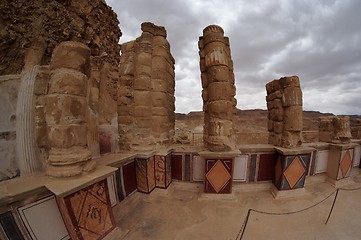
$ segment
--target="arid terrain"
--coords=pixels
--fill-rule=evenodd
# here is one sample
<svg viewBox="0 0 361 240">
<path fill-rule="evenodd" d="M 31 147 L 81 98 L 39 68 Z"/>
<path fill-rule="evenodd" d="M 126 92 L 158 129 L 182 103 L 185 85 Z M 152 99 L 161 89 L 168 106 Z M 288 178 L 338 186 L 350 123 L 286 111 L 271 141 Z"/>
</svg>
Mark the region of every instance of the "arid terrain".
<svg viewBox="0 0 361 240">
<path fill-rule="evenodd" d="M 268 111 L 260 109 L 250 110 L 239 110 L 238 108 L 235 121 L 236 125 L 235 129 L 237 137 L 237 144 L 254 144 L 258 143 L 260 144 L 268 142 L 268 138 L 267 121 Z M 176 122 L 175 126 L 178 133 L 190 132 L 190 134 L 201 134 L 203 130 L 203 112 L 191 112 L 187 114 L 176 113 Z M 303 136 L 305 142 L 309 142 L 318 141 L 318 123 L 320 117 L 332 116 L 335 114 L 329 113 L 323 113 L 315 111 L 303 111 L 303 129 L 304 133 Z M 352 129 L 356 124 L 356 119 L 361 117 L 361 116 L 354 115 L 350 117 L 350 124 Z M 187 142 L 183 134 L 183 140 L 176 139 L 180 142 Z M 192 142 L 192 139 L 188 140 Z"/>
</svg>

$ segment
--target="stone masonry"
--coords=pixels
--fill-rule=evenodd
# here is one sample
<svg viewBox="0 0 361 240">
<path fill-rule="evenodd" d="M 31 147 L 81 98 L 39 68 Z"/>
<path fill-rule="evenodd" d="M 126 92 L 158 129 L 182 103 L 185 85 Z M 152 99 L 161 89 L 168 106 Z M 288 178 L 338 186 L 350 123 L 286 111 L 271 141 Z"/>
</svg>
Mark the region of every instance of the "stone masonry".
<svg viewBox="0 0 361 240">
<path fill-rule="evenodd" d="M 319 140 L 322 142 L 326 142 L 338 144 L 343 144 L 350 143 L 351 139 L 351 135 L 350 120 L 349 116 L 331 116 L 329 117 L 323 117 L 319 119 Z"/>
<path fill-rule="evenodd" d="M 289 77 L 284 77 L 278 80 L 274 80 L 266 84 L 267 96 L 266 98 L 267 102 L 267 108 L 269 112 L 268 118 L 269 144 L 271 144 L 279 147 L 290 148 L 300 146 L 303 141 L 302 137 L 303 123 L 302 96 L 299 79 L 296 75 Z"/>
<path fill-rule="evenodd" d="M 202 85 L 203 89 L 202 93 L 204 117 L 204 143 L 207 149 L 211 151 L 229 151 L 235 149 L 235 139 L 233 125 L 234 114 L 236 113 L 236 101 L 235 97 L 236 92 L 234 75 L 233 70 L 233 63 L 231 57 L 230 46 L 228 37 L 224 37 L 224 32 L 221 27 L 214 25 L 210 25 L 203 30 L 203 36 L 199 38 L 199 46 L 200 64 Z"/>
<path fill-rule="evenodd" d="M 174 78 L 174 65 L 175 61 L 170 52 L 170 46 L 166 38 L 166 30 L 162 27 L 147 22 L 141 24 L 142 34 L 135 40 L 122 44 L 119 75 L 120 73 L 120 79 L 118 87 L 118 126 L 120 142 L 120 149 L 151 149 L 154 145 L 170 143 L 173 140 L 175 119 L 174 92 L 175 83 Z"/>
<path fill-rule="evenodd" d="M 67 177 L 80 174 L 84 171 L 92 170 L 95 166 L 95 162 L 92 160 L 91 151 L 88 149 L 87 138 L 88 127 L 87 122 L 87 111 L 89 111 L 87 99 L 87 95 L 90 69 L 90 49 L 82 43 L 74 42 L 64 42 L 54 49 L 50 65 L 51 70 L 49 83 L 48 94 L 46 95 L 45 114 L 45 118 L 47 126 L 47 144 L 49 149 L 49 156 L 47 162 L 46 171 L 47 175 L 59 177 Z"/>
</svg>

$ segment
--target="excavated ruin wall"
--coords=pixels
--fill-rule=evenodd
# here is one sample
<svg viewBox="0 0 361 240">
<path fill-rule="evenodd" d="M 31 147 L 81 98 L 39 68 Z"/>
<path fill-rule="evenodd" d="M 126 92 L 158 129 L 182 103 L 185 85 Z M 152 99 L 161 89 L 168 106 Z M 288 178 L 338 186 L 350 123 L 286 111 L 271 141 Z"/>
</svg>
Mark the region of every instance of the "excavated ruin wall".
<svg viewBox="0 0 361 240">
<path fill-rule="evenodd" d="M 31 56 L 27 58 L 43 65 L 49 65 L 53 49 L 63 41 L 74 41 L 83 43 L 89 47 L 91 51 L 90 59 L 89 88 L 88 99 L 91 110 L 87 116 L 91 131 L 88 135 L 93 155 L 114 151 L 118 148 L 116 132 L 117 132 L 117 107 L 116 100 L 117 96 L 118 66 L 120 58 L 120 45 L 118 44 L 121 32 L 118 26 L 119 22 L 116 15 L 108 5 L 102 0 L 73 0 L 29 1 L 21 0 L 15 1 L 5 0 L 0 2 L 0 75 L 19 74 L 30 63 L 26 63 L 26 55 L 31 48 L 44 48 L 40 55 L 32 57 L 39 58 L 34 60 Z M 99 138 L 101 143 L 99 148 Z"/>
</svg>

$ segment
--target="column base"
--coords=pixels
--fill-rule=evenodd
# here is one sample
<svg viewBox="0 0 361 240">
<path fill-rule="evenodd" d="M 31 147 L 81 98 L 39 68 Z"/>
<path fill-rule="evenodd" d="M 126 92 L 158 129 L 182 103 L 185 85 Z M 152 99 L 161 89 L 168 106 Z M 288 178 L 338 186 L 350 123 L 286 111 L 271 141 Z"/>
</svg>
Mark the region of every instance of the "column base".
<svg viewBox="0 0 361 240">
<path fill-rule="evenodd" d="M 296 189 L 290 190 L 279 190 L 275 187 L 277 186 L 272 185 L 270 191 L 272 195 L 275 199 L 284 198 L 289 198 L 303 196 L 308 192 L 303 188 Z"/>
<path fill-rule="evenodd" d="M 350 185 L 356 183 L 352 180 L 353 179 L 349 177 L 338 180 L 333 179 L 329 177 L 327 177 L 326 182 L 327 183 L 331 185 L 336 188 L 341 188 L 345 186 Z"/>
</svg>

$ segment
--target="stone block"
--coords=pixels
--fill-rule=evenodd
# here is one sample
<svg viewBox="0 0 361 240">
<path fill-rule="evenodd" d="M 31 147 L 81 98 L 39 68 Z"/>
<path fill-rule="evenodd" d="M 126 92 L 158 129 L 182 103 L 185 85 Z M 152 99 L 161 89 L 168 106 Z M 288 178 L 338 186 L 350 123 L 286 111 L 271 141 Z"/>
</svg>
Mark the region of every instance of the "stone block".
<svg viewBox="0 0 361 240">
<path fill-rule="evenodd" d="M 135 67 L 135 76 L 137 77 L 142 76 L 151 77 L 152 68 L 151 66 L 143 65 L 138 65 L 138 63 Z"/>
<path fill-rule="evenodd" d="M 284 88 L 290 86 L 296 87 L 300 87 L 300 82 L 298 76 L 293 76 L 289 77 L 284 77 L 279 80 L 282 87 Z"/>
<path fill-rule="evenodd" d="M 283 131 L 283 122 L 274 122 L 273 126 L 274 130 L 273 131 L 277 134 L 281 134 Z"/>
<path fill-rule="evenodd" d="M 119 66 L 119 71 L 120 75 L 129 75 L 134 76 L 135 72 L 135 66 L 134 62 L 124 62 L 126 63 L 121 63 Z"/>
<path fill-rule="evenodd" d="M 150 117 L 152 114 L 152 109 L 146 106 L 135 106 L 134 108 L 134 112 L 133 117 L 134 115 L 134 123 L 135 122 L 137 122 L 137 119 L 135 119 L 136 118 L 141 118 Z"/>
<path fill-rule="evenodd" d="M 274 92 L 273 92 L 266 97 L 267 102 L 271 101 L 275 99 L 282 99 L 282 92 L 278 90 Z"/>
<path fill-rule="evenodd" d="M 154 36 L 153 41 L 153 46 L 164 47 L 166 49 L 170 49 L 170 47 L 169 43 L 165 37 L 159 36 Z"/>
<path fill-rule="evenodd" d="M 162 57 L 166 59 L 170 57 L 170 53 L 168 49 L 166 47 L 160 46 L 154 46 L 153 51 L 153 56 L 158 56 Z M 170 58 L 169 61 L 170 62 L 171 62 Z"/>
<path fill-rule="evenodd" d="M 283 121 L 284 117 L 284 112 L 283 108 L 275 108 L 270 110 L 270 119 L 274 121 Z"/>
<path fill-rule="evenodd" d="M 151 65 L 153 69 L 167 69 L 168 62 L 167 62 L 166 58 L 159 56 L 153 56 L 152 61 L 152 65 Z"/>
<path fill-rule="evenodd" d="M 134 78 L 133 89 L 136 90 L 140 91 L 142 90 L 147 91 L 151 90 L 152 85 L 151 84 L 151 78 L 148 76 L 142 75 Z M 134 91 L 133 94 L 134 96 Z"/>
<path fill-rule="evenodd" d="M 268 120 L 267 127 L 269 132 L 273 132 L 274 128 L 274 121 L 270 120 Z"/>
<path fill-rule="evenodd" d="M 126 115 L 128 116 L 118 116 L 118 124 L 120 124 L 129 125 L 133 123 L 133 117 L 131 116 Z"/>
<path fill-rule="evenodd" d="M 134 51 L 134 42 L 136 41 L 131 41 L 121 44 L 121 50 L 122 54 L 125 52 Z"/>
<path fill-rule="evenodd" d="M 134 91 L 133 95 L 134 97 L 134 105 L 137 106 L 151 106 L 152 100 L 152 96 L 150 91 Z"/>
<path fill-rule="evenodd" d="M 90 49 L 84 44 L 77 42 L 67 41 L 61 43 L 54 49 L 51 60 L 50 65 L 51 69 L 63 68 L 67 68 L 74 69 L 81 72 L 85 74 L 89 77 L 90 71 Z"/>
<path fill-rule="evenodd" d="M 167 109 L 163 107 L 153 107 L 152 110 L 152 115 L 155 116 L 168 116 L 169 114 L 169 113 L 168 109 Z"/>
<path fill-rule="evenodd" d="M 229 101 L 216 101 L 214 102 L 209 102 L 207 105 L 207 109 L 209 114 L 213 117 L 215 117 L 226 120 L 231 120 L 232 118 L 232 109 L 231 105 Z"/>
<path fill-rule="evenodd" d="M 288 131 L 284 131 L 282 137 L 281 147 L 287 148 L 291 148 L 296 147 L 302 145 L 303 140 L 302 136 L 302 132 L 301 131 L 293 132 Z"/>
<path fill-rule="evenodd" d="M 267 101 L 267 107 L 268 111 L 269 111 L 274 108 L 275 108 L 274 104 L 274 100 L 270 101 Z"/>
<path fill-rule="evenodd" d="M 223 52 L 225 58 L 228 58 L 226 51 L 227 51 L 226 48 L 227 48 L 224 42 L 225 41 L 217 41 L 213 42 L 209 42 L 206 44 L 204 46 L 205 57 L 209 54 L 215 51 Z M 205 40 L 204 41 L 205 43 Z"/>
<path fill-rule="evenodd" d="M 68 148 L 74 146 L 86 146 L 87 144 L 87 127 L 86 123 L 81 125 L 66 125 L 48 126 L 47 130 L 48 136 L 48 141 L 49 147 L 56 148 Z"/>
<path fill-rule="evenodd" d="M 56 93 L 61 94 L 65 94 L 82 96 L 86 97 L 87 91 L 88 80 L 87 76 L 80 72 L 72 69 L 67 69 L 61 68 L 63 69 L 56 69 L 51 72 L 51 77 L 50 77 L 48 94 Z"/>
<path fill-rule="evenodd" d="M 81 124 L 85 122 L 86 112 L 88 107 L 87 105 L 86 98 L 82 97 L 65 95 L 47 95 L 46 100 L 45 110 L 46 114 L 45 118 L 48 125 L 65 124 Z"/>
<path fill-rule="evenodd" d="M 226 45 L 226 41 L 224 35 L 221 33 L 211 33 L 209 34 L 203 39 L 205 47 L 207 47 L 208 44 L 215 42 L 220 42 L 224 44 L 225 45 Z"/>
<path fill-rule="evenodd" d="M 302 106 L 302 92 L 300 88 L 298 87 L 289 86 L 284 89 L 284 93 L 282 99 L 283 105 L 284 107 L 295 106 Z"/>
<path fill-rule="evenodd" d="M 162 92 L 166 93 L 168 90 L 168 85 L 171 85 L 166 83 L 168 82 L 164 79 L 155 79 L 153 78 L 151 82 L 152 86 L 152 90 L 156 92 Z"/>
<path fill-rule="evenodd" d="M 117 109 L 118 117 L 121 116 L 132 116 L 134 111 L 133 112 L 133 107 L 131 106 L 126 105 L 122 106 L 118 106 Z"/>
<path fill-rule="evenodd" d="M 207 93 L 208 91 L 208 101 L 228 100 L 230 100 L 230 95 L 231 97 L 230 90 L 230 84 L 227 82 L 213 82 L 208 85 Z"/>
<path fill-rule="evenodd" d="M 139 117 L 137 117 L 134 122 L 134 126 L 136 129 L 139 128 L 151 128 L 152 126 L 152 119 L 146 116 L 145 117 L 141 116 Z"/>
<path fill-rule="evenodd" d="M 290 107 L 284 108 L 284 129 L 287 131 L 302 131 L 303 129 L 303 115 L 302 106 L 294 106 Z"/>
<path fill-rule="evenodd" d="M 208 76 L 207 74 L 208 83 L 215 82 L 228 82 L 229 84 L 230 79 L 229 70 L 227 66 L 214 66 L 216 67 L 211 67 L 207 70 Z"/>
<path fill-rule="evenodd" d="M 167 36 L 165 28 L 162 26 L 158 26 L 150 22 L 143 22 L 141 25 L 141 30 L 144 32 L 148 32 L 153 34 L 151 35 L 160 36 L 164 38 Z"/>
<path fill-rule="evenodd" d="M 151 93 L 152 105 L 154 107 L 163 107 L 167 108 L 168 106 L 168 101 L 167 94 L 163 92 L 153 92 Z"/>
<path fill-rule="evenodd" d="M 152 64 L 152 54 L 144 52 L 139 52 L 138 54 L 137 52 L 136 60 L 136 64 L 139 65 L 151 66 Z"/>
<path fill-rule="evenodd" d="M 202 98 L 203 102 L 207 102 L 208 100 L 208 91 L 205 89 L 203 89 L 202 92 Z"/>
<path fill-rule="evenodd" d="M 45 147 L 47 144 L 47 129 L 46 125 L 35 126 L 35 139 L 38 147 Z"/>
<path fill-rule="evenodd" d="M 228 69 L 229 63 L 228 61 L 229 59 L 224 50 L 225 49 L 212 49 L 214 50 L 208 53 L 206 51 L 205 62 L 206 68 L 218 66 L 226 66 Z"/>
</svg>

